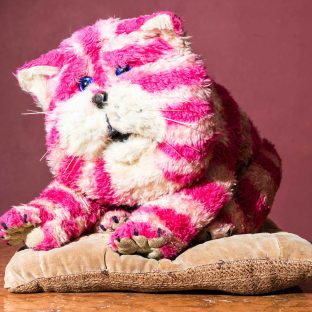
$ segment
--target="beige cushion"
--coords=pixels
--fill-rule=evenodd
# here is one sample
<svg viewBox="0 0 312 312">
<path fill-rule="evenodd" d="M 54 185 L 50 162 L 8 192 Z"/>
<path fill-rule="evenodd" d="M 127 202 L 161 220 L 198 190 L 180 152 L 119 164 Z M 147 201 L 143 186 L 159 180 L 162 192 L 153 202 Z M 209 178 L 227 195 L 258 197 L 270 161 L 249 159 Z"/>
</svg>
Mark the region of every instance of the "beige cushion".
<svg viewBox="0 0 312 312">
<path fill-rule="evenodd" d="M 18 293 L 48 291 L 69 292 L 103 291 L 112 290 L 126 290 L 146 292 L 156 292 L 197 289 L 218 290 L 240 294 L 257 294 L 266 293 L 294 286 L 303 281 L 312 277 L 312 247 L 310 243 L 296 235 L 284 232 L 266 233 L 239 235 L 207 242 L 195 246 L 187 250 L 172 261 L 165 259 L 158 261 L 142 257 L 138 255 L 120 255 L 112 251 L 107 245 L 107 236 L 100 234 L 95 234 L 82 238 L 63 247 L 46 252 L 42 251 L 38 252 L 28 249 L 17 252 L 6 267 L 5 278 L 5 286 L 9 291 Z"/>
</svg>

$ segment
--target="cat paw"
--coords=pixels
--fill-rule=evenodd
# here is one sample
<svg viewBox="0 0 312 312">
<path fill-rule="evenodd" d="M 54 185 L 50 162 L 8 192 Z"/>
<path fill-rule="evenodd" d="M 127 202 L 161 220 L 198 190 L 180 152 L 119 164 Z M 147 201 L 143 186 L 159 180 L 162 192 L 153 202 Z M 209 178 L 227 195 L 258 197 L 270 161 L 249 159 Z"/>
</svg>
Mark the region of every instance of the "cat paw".
<svg viewBox="0 0 312 312">
<path fill-rule="evenodd" d="M 164 257 L 166 246 L 170 241 L 169 236 L 163 229 L 155 227 L 147 223 L 141 222 L 130 222 L 128 221 L 118 228 L 116 230 L 111 236 L 110 241 L 112 248 L 122 254 L 132 254 L 137 253 L 145 255 L 149 258 L 155 259 L 159 259 Z"/>
<path fill-rule="evenodd" d="M 68 243 L 79 236 L 78 224 L 74 221 L 61 219 L 62 220 L 54 219 L 44 223 L 43 225 L 35 228 L 28 234 L 25 242 L 26 246 L 33 249 L 37 251 L 42 250 L 49 250 L 60 247 Z"/>
<path fill-rule="evenodd" d="M 41 223 L 39 215 L 40 213 L 38 209 L 32 207 L 26 206 L 17 206 L 12 208 L 0 217 L 0 236 L 3 240 L 7 241 L 9 245 L 16 245 L 25 242 L 27 236 L 32 230 L 36 226 Z"/>
<path fill-rule="evenodd" d="M 104 216 L 100 219 L 96 227 L 96 232 L 102 233 L 105 232 L 113 232 L 119 227 L 127 220 L 130 215 L 130 213 L 124 210 L 113 210 L 106 212 Z"/>
</svg>

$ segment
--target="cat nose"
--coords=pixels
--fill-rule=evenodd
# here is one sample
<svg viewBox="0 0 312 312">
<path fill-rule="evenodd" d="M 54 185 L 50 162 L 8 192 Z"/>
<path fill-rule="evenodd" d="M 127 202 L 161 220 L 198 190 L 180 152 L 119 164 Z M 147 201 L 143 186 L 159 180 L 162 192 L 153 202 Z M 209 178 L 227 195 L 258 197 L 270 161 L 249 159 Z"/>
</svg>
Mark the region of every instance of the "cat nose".
<svg viewBox="0 0 312 312">
<path fill-rule="evenodd" d="M 107 92 L 100 92 L 102 93 L 97 93 L 92 97 L 92 101 L 97 107 L 101 109 L 107 104 L 107 100 L 108 96 Z"/>
</svg>

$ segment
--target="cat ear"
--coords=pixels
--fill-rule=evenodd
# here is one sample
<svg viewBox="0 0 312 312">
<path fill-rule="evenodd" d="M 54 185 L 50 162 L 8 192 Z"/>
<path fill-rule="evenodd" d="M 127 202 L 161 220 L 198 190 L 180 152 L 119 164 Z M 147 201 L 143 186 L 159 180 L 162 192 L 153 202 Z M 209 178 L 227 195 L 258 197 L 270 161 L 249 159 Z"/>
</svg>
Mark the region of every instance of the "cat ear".
<svg viewBox="0 0 312 312">
<path fill-rule="evenodd" d="M 171 32 L 176 34 L 177 35 L 183 35 L 183 33 L 182 20 L 176 15 L 174 13 L 165 11 L 166 12 L 161 12 L 155 13 L 149 18 L 145 21 L 141 27 L 141 30 L 148 32 L 154 32 L 160 34 L 158 33 L 165 32 Z"/>
<path fill-rule="evenodd" d="M 43 65 L 34 66 L 27 68 L 23 68 L 17 71 L 17 77 L 20 87 L 25 91 L 29 93 L 35 97 L 37 101 L 38 106 L 45 110 L 48 108 L 51 98 L 51 93 L 49 89 L 48 82 L 49 78 L 59 72 L 59 68 L 58 67 Z"/>
</svg>

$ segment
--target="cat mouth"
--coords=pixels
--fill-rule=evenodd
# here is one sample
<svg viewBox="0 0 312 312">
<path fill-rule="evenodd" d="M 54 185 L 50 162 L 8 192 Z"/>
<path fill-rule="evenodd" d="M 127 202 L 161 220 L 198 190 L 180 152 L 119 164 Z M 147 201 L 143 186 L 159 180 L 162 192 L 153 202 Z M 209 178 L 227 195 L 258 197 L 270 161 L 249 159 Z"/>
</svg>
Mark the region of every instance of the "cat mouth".
<svg viewBox="0 0 312 312">
<path fill-rule="evenodd" d="M 118 131 L 117 129 L 113 128 L 109 121 L 109 120 L 106 114 L 106 118 L 108 130 L 108 136 L 112 141 L 117 142 L 122 142 L 127 140 L 131 134 L 132 133 L 127 133 L 125 134 Z"/>
</svg>

